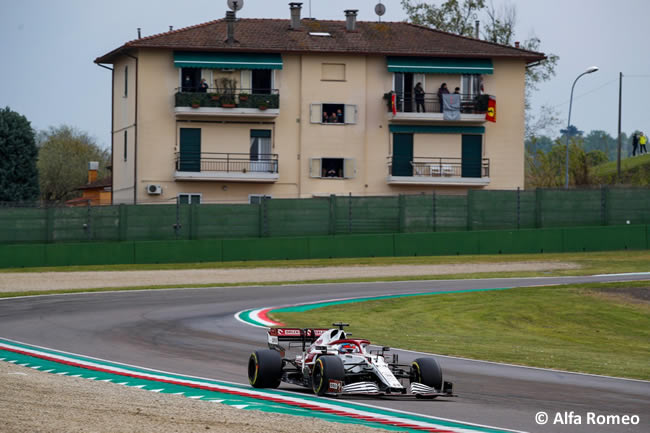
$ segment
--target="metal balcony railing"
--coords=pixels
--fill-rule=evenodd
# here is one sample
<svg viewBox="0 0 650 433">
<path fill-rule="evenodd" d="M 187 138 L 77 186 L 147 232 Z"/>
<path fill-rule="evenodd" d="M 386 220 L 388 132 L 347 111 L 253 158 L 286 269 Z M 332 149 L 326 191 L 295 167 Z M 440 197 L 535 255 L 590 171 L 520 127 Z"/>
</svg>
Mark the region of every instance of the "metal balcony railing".
<svg viewBox="0 0 650 433">
<path fill-rule="evenodd" d="M 246 153 L 199 153 L 177 152 L 175 162 L 176 171 L 187 172 L 224 172 L 228 173 L 232 172 L 243 173 L 278 173 L 278 154 L 263 154 L 253 155 Z"/>
<path fill-rule="evenodd" d="M 203 92 L 198 89 L 184 87 L 176 89 L 175 102 L 175 107 L 217 107 L 230 108 L 237 107 L 242 108 L 271 109 L 279 109 L 279 89 L 245 88 L 209 88 Z"/>
<path fill-rule="evenodd" d="M 410 176 L 430 178 L 451 177 L 489 177 L 490 163 L 488 158 L 482 158 L 480 163 L 468 161 L 461 158 L 441 157 L 414 157 L 411 159 L 404 159 L 396 157 L 389 157 L 388 166 L 388 172 L 390 176 Z"/>
<path fill-rule="evenodd" d="M 414 113 L 418 112 L 433 113 L 442 113 L 442 108 L 441 101 L 437 93 L 425 93 L 422 99 L 416 97 L 414 93 L 401 93 L 393 92 L 396 96 L 396 112 L 401 113 Z M 461 113 L 468 114 L 484 114 L 487 110 L 487 99 L 490 95 L 483 95 L 461 94 Z M 388 111 L 392 111 L 391 101 L 386 97 L 388 104 Z"/>
</svg>

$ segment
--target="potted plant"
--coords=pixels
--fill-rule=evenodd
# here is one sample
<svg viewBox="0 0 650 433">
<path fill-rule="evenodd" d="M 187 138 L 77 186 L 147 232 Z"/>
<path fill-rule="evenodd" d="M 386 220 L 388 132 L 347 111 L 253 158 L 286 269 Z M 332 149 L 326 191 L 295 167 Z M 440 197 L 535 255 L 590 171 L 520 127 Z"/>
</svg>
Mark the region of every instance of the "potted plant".
<svg viewBox="0 0 650 433">
<path fill-rule="evenodd" d="M 236 105 L 233 98 L 229 95 L 223 95 L 220 100 L 221 104 L 221 107 L 226 108 L 234 108 Z"/>
<path fill-rule="evenodd" d="M 239 94 L 239 100 L 242 101 L 247 101 L 249 97 L 249 94 L 245 92 L 243 92 Z"/>
<path fill-rule="evenodd" d="M 237 82 L 236 80 L 224 77 L 220 81 L 223 92 L 220 98 L 222 108 L 233 108 L 236 106 L 235 101 L 235 95 Z"/>
<path fill-rule="evenodd" d="M 219 101 L 220 97 L 220 94 L 218 93 L 215 93 L 211 94 L 211 99 L 214 101 Z"/>
<path fill-rule="evenodd" d="M 201 104 L 200 105 L 200 100 L 196 99 L 193 99 L 191 102 L 191 107 L 195 109 L 199 108 Z"/>
</svg>

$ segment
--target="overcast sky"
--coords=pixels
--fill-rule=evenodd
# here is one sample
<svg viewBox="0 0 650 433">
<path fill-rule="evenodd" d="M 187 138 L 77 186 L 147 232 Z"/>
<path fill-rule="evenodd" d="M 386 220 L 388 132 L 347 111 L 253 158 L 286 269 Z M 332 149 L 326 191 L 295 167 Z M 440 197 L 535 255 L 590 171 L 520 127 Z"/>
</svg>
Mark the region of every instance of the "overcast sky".
<svg viewBox="0 0 650 433">
<path fill-rule="evenodd" d="M 110 72 L 94 64 L 94 59 L 137 37 L 137 28 L 141 27 L 143 36 L 167 31 L 171 24 L 175 29 L 221 18 L 226 14 L 226 0 L 116 0 L 106 1 L 84 0 L 0 0 L 0 107 L 6 106 L 26 116 L 38 130 L 67 123 L 94 136 L 102 147 L 110 147 Z M 571 86 L 575 78 L 589 66 L 596 65 L 601 71 L 582 77 L 577 83 L 573 101 L 572 124 L 585 131 L 602 129 L 616 136 L 618 117 L 618 76 L 623 71 L 623 131 L 628 133 L 636 129 L 650 131 L 650 0 L 517 0 L 516 40 L 525 40 L 534 34 L 542 40 L 542 50 L 560 55 L 556 77 L 541 86 L 533 101 L 536 110 L 543 104 L 553 105 L 560 111 L 562 122 L 566 127 Z M 374 7 L 378 0 L 311 0 L 311 14 L 317 19 L 344 19 L 343 9 L 359 9 L 359 20 L 375 20 Z M 288 0 L 245 0 L 245 7 L 238 13 L 238 17 L 289 18 Z M 387 9 L 383 21 L 400 21 L 406 18 L 398 0 L 382 0 Z M 309 15 L 309 0 L 303 0 L 303 15 Z M 493 0 L 497 7 L 505 0 Z"/>
</svg>

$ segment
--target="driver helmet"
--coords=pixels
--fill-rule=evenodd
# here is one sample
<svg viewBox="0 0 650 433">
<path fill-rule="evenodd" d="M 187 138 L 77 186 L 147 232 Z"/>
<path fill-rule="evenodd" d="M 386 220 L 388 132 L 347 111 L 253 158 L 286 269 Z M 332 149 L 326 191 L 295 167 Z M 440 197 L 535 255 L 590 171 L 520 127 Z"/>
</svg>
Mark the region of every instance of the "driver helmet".
<svg viewBox="0 0 650 433">
<path fill-rule="evenodd" d="M 339 354 L 354 353 L 358 352 L 358 349 L 356 345 L 351 343 L 343 343 L 338 346 L 338 350 Z"/>
</svg>

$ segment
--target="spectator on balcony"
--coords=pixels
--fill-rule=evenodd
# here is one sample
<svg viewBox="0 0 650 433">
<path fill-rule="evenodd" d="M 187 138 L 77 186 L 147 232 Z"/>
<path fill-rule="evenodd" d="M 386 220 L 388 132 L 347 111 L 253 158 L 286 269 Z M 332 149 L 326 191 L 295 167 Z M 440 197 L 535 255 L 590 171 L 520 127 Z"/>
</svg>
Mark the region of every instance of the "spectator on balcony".
<svg viewBox="0 0 650 433">
<path fill-rule="evenodd" d="M 336 112 L 332 112 L 331 116 L 329 118 L 329 123 L 337 123 L 337 114 Z"/>
<path fill-rule="evenodd" d="M 415 97 L 416 105 L 416 111 L 420 113 L 420 106 L 422 109 L 422 113 L 426 112 L 424 102 L 425 97 L 425 93 L 421 82 L 418 82 L 414 88 Z"/>
<path fill-rule="evenodd" d="M 329 121 L 329 115 L 328 113 L 324 111 L 323 114 L 322 124 L 323 123 L 328 123 Z"/>
<path fill-rule="evenodd" d="M 200 83 L 198 91 L 202 93 L 206 93 L 209 87 L 208 84 L 204 78 L 202 78 Z"/>
<path fill-rule="evenodd" d="M 458 87 L 456 87 L 454 91 L 454 94 L 460 94 L 460 88 Z"/>
<path fill-rule="evenodd" d="M 344 123 L 344 117 L 341 109 L 337 109 L 336 116 L 336 122 L 339 123 Z"/>
<path fill-rule="evenodd" d="M 440 108 L 440 112 L 443 112 L 443 95 L 448 94 L 449 94 L 449 91 L 446 83 L 442 83 L 440 87 L 437 92 L 437 93 L 439 100 Z"/>
<path fill-rule="evenodd" d="M 194 87 L 191 79 L 189 75 L 186 75 L 184 80 L 183 82 L 182 91 L 185 92 L 192 92 Z"/>
</svg>

